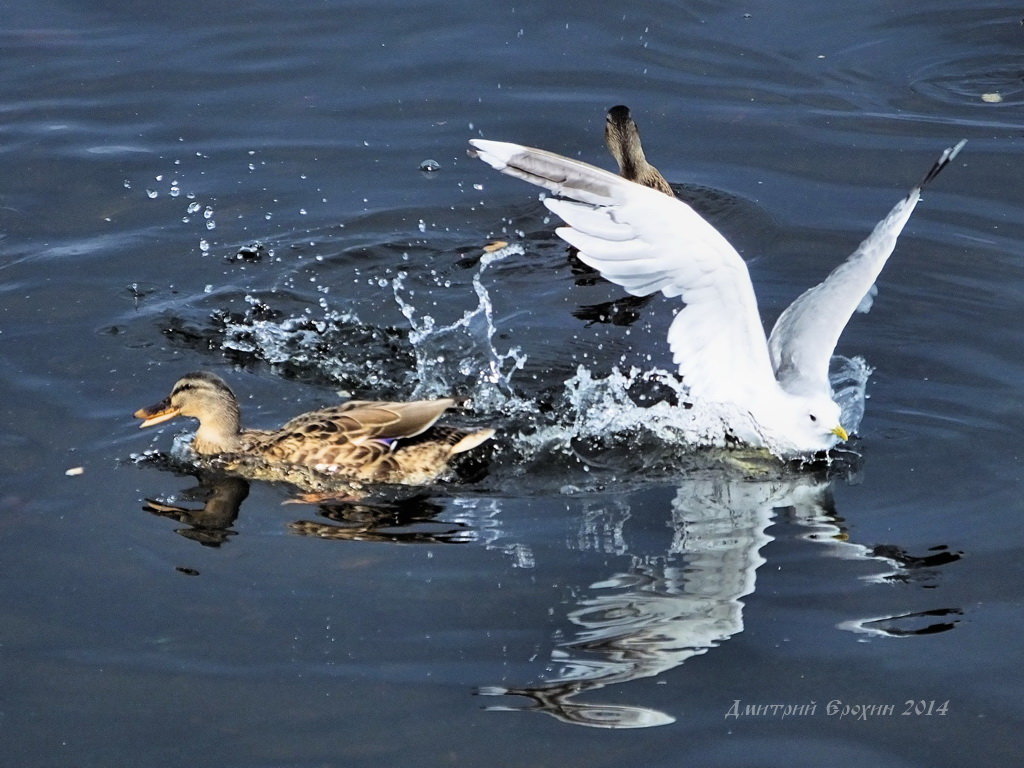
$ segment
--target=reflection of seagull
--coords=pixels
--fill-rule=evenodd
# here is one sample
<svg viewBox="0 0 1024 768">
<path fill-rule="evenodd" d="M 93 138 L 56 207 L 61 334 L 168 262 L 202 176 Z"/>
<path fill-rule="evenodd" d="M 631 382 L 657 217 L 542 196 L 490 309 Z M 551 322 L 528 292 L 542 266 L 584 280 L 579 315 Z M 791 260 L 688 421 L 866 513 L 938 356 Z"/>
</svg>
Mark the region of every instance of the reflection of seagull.
<svg viewBox="0 0 1024 768">
<path fill-rule="evenodd" d="M 603 728 L 635 728 L 661 725 L 674 721 L 671 715 L 644 707 L 582 702 L 574 698 L 582 693 L 633 680 L 657 676 L 717 646 L 743 630 L 743 598 L 755 590 L 755 570 L 765 562 L 759 551 L 772 538 L 765 532 L 777 508 L 794 507 L 809 516 L 827 500 L 828 482 L 811 474 L 801 473 L 772 477 L 760 482 L 739 479 L 729 472 L 717 472 L 689 480 L 679 487 L 672 502 L 673 539 L 666 555 L 651 557 L 632 552 L 634 563 L 627 573 L 618 573 L 591 586 L 594 595 L 583 599 L 567 616 L 579 629 L 575 636 L 561 644 L 551 655 L 559 671 L 537 686 L 509 689 L 492 687 L 480 688 L 480 694 L 525 696 L 534 702 L 528 709 L 543 711 L 565 722 Z M 492 706 L 488 709 L 511 709 L 515 707 Z"/>
<path fill-rule="evenodd" d="M 681 481 L 671 502 L 671 543 L 655 543 L 647 548 L 628 547 L 626 542 L 652 540 L 629 535 L 630 506 L 624 499 L 610 505 L 603 501 L 581 521 L 580 547 L 628 557 L 631 564 L 582 590 L 565 616 L 576 628 L 551 651 L 551 665 L 541 682 L 521 687 L 486 686 L 477 690 L 480 695 L 520 699 L 486 707 L 491 710 L 525 710 L 542 712 L 566 723 L 605 728 L 644 728 L 673 722 L 673 715 L 647 707 L 593 701 L 601 688 L 662 675 L 717 647 L 743 631 L 745 599 L 755 591 L 758 568 L 766 562 L 761 551 L 772 538 L 767 528 L 780 519 L 797 524 L 806 531 L 805 538 L 828 546 L 833 557 L 870 560 L 891 569 L 887 575 L 915 580 L 910 568 L 932 569 L 955 561 L 959 554 L 935 550 L 925 558 L 914 558 L 889 548 L 869 548 L 847 541 L 845 532 L 838 527 L 830 481 L 826 473 L 772 472 L 770 466 L 756 478 L 721 467 L 712 472 L 694 472 Z M 903 605 L 889 614 L 842 622 L 839 628 L 892 637 L 929 634 L 954 628 L 960 612 L 957 608 L 909 610 Z"/>
<path fill-rule="evenodd" d="M 475 139 L 470 142 L 481 159 L 504 173 L 529 181 L 568 199 L 545 199 L 546 206 L 570 224 L 556 232 L 579 251 L 580 259 L 635 296 L 661 292 L 670 297 L 679 296 L 686 304 L 669 327 L 668 342 L 692 397 L 714 406 L 730 434 L 749 445 L 768 448 L 779 456 L 799 456 L 827 450 L 847 437 L 828 378 L 829 362 L 841 332 L 872 287 L 927 184 L 954 158 L 965 142 L 945 150 L 919 184 L 900 201 L 850 257 L 818 285 L 802 294 L 781 314 L 766 342 L 748 272 L 742 258 L 720 233 L 683 202 L 590 165 L 549 152 L 515 144 Z"/>
</svg>

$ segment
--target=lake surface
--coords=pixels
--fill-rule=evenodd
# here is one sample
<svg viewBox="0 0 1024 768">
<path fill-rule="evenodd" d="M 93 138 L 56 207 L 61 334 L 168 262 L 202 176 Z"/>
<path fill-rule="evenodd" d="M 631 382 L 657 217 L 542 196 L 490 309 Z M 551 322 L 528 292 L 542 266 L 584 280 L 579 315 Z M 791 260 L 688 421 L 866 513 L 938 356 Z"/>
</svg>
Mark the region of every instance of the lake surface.
<svg viewBox="0 0 1024 768">
<path fill-rule="evenodd" d="M 126 2 L 7 2 L 0 79 L 0 541 L 4 562 L 0 600 L 0 730 L 6 764 L 22 766 L 853 766 L 1016 766 L 1021 752 L 1024 553 L 1022 494 L 1024 242 L 1021 183 L 1024 30 L 1019 6 L 973 0 L 916 3 L 522 2 L 500 8 L 479 2 Z M 646 412 L 633 405 L 674 395 L 652 372 L 672 368 L 664 338 L 674 301 L 635 301 L 570 261 L 535 190 L 465 156 L 469 137 L 515 140 L 612 167 L 601 140 L 606 109 L 630 105 L 653 163 L 733 241 L 747 260 L 766 322 L 846 256 L 949 144 L 967 137 L 967 149 L 925 194 L 881 279 L 873 311 L 852 321 L 836 351 L 872 366 L 860 435 L 831 467 L 797 469 L 673 445 L 663 403 Z M 386 488 L 371 504 L 291 506 L 289 488 L 201 475 L 167 457 L 188 422 L 140 432 L 130 412 L 163 396 L 185 371 L 217 371 L 239 392 L 247 424 L 266 427 L 344 396 L 402 398 L 453 393 L 473 399 L 452 421 L 495 425 L 499 436 L 452 479 L 417 494 Z"/>
</svg>

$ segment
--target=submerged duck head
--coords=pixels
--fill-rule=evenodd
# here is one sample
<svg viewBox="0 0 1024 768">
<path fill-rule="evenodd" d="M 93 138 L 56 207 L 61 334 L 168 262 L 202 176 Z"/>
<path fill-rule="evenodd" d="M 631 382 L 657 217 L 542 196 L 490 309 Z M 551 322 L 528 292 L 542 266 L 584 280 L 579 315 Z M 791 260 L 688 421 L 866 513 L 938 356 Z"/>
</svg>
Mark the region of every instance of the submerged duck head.
<svg viewBox="0 0 1024 768">
<path fill-rule="evenodd" d="M 202 454 L 228 452 L 236 448 L 240 431 L 240 414 L 237 399 L 232 391 L 220 377 L 212 373 L 200 371 L 187 374 L 176 382 L 169 396 L 154 405 L 136 410 L 134 416 L 143 420 L 140 428 L 154 426 L 180 416 L 195 418 L 200 422 L 193 444 L 193 450 Z"/>
</svg>

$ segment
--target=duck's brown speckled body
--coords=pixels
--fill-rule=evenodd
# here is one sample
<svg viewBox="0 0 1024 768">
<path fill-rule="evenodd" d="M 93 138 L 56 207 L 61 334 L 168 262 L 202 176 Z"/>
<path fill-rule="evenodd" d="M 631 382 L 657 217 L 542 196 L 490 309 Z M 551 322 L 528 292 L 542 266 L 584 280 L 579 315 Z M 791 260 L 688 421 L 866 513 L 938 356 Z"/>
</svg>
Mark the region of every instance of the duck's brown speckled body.
<svg viewBox="0 0 1024 768">
<path fill-rule="evenodd" d="M 620 104 L 610 109 L 607 114 L 605 128 L 605 139 L 606 145 L 618 164 L 620 175 L 629 180 L 657 190 L 674 197 L 675 195 L 670 185 L 658 170 L 646 160 L 637 125 L 631 117 L 629 108 Z"/>
<path fill-rule="evenodd" d="M 275 430 L 242 430 L 237 397 L 220 377 L 208 372 L 194 372 L 181 377 L 165 400 L 135 412 L 136 417 L 144 419 L 142 428 L 160 423 L 180 415 L 200 420 L 191 448 L 202 457 L 216 458 L 221 465 L 261 479 L 290 481 L 325 474 L 368 482 L 383 483 L 422 484 L 431 482 L 443 471 L 452 456 L 478 446 L 495 434 L 493 429 L 465 429 L 434 424 L 456 402 L 450 398 L 409 402 L 354 401 L 299 415 Z"/>
</svg>

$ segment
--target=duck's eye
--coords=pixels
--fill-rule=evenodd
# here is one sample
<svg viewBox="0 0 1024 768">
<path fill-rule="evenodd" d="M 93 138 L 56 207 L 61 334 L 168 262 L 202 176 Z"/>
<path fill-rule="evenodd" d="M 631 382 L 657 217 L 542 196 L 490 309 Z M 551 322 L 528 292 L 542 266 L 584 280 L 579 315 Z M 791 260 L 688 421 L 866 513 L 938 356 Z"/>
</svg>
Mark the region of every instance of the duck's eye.
<svg viewBox="0 0 1024 768">
<path fill-rule="evenodd" d="M 816 422 L 817 421 L 817 417 L 813 414 L 810 414 L 809 417 L 812 422 Z"/>
</svg>

